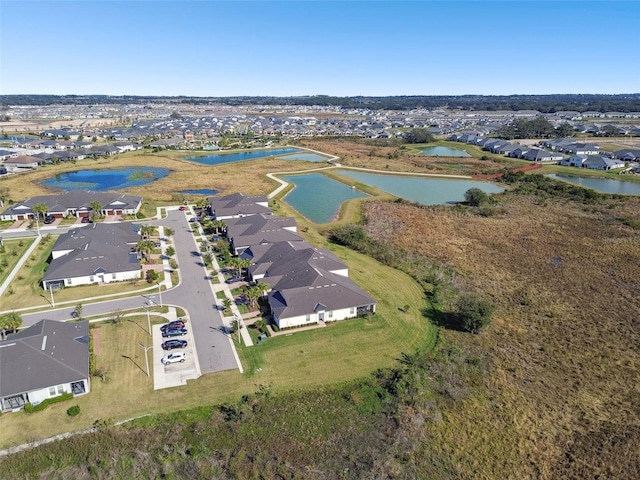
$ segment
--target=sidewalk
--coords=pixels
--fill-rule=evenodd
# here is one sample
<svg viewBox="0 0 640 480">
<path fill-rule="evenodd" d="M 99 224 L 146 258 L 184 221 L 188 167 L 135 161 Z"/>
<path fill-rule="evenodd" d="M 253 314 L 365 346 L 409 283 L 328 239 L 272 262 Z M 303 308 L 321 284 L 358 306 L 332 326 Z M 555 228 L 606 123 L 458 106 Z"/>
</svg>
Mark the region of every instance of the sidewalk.
<svg viewBox="0 0 640 480">
<path fill-rule="evenodd" d="M 238 320 L 238 325 L 240 329 L 240 335 L 245 346 L 254 346 L 253 342 L 242 317 L 235 303 L 230 289 L 225 282 L 224 277 L 220 270 L 220 267 L 214 254 L 211 254 L 212 266 L 213 271 L 217 272 L 216 279 L 217 277 L 218 282 L 217 284 L 211 283 L 211 288 L 216 298 L 216 303 L 220 308 L 220 306 L 217 302 L 216 292 L 223 291 L 225 295 L 231 302 L 231 308 L 232 316 L 226 316 L 222 314 L 222 320 L 225 327 L 229 332 L 231 329 L 231 325 L 234 320 Z M 196 223 L 198 235 L 202 237 L 207 238 L 203 231 L 200 223 Z"/>
</svg>

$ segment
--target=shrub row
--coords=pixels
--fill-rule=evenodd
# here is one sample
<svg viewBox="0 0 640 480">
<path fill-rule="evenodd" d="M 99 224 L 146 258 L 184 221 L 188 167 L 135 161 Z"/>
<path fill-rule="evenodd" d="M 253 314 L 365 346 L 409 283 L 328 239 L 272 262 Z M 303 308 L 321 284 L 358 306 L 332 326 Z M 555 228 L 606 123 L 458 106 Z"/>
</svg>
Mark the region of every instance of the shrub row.
<svg viewBox="0 0 640 480">
<path fill-rule="evenodd" d="M 35 406 L 30 403 L 26 403 L 24 408 L 26 413 L 31 413 L 43 410 L 49 405 L 69 400 L 73 398 L 73 393 L 66 392 L 61 395 L 52 398 L 46 399 L 37 405 Z"/>
</svg>

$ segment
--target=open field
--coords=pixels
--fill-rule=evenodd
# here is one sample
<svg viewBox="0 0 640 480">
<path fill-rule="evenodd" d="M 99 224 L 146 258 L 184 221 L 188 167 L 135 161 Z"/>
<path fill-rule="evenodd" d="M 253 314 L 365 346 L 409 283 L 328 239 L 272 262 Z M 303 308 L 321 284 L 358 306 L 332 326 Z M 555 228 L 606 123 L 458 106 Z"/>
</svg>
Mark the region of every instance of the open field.
<svg viewBox="0 0 640 480">
<path fill-rule="evenodd" d="M 640 231 L 628 227 L 620 219 L 640 219 L 639 198 L 615 199 L 587 205 L 570 201 L 507 193 L 498 196 L 497 214 L 487 217 L 451 208 L 420 208 L 415 206 L 373 202 L 365 204 L 368 233 L 378 239 L 427 256 L 437 262 L 454 266 L 458 285 L 490 296 L 497 307 L 493 323 L 486 333 L 476 337 L 447 330 L 445 337 L 488 360 L 490 368 L 485 380 L 484 399 L 457 411 L 455 419 L 446 429 L 435 426 L 435 435 L 455 459 L 460 450 L 470 450 L 482 443 L 488 456 L 477 455 L 470 467 L 482 478 L 494 478 L 496 465 L 509 465 L 510 478 L 594 478 L 595 472 L 617 472 L 606 478 L 635 478 L 640 447 L 640 406 L 637 388 L 640 364 L 637 291 L 640 272 Z M 610 435 L 621 439 L 620 451 L 607 458 L 600 457 Z"/>
</svg>

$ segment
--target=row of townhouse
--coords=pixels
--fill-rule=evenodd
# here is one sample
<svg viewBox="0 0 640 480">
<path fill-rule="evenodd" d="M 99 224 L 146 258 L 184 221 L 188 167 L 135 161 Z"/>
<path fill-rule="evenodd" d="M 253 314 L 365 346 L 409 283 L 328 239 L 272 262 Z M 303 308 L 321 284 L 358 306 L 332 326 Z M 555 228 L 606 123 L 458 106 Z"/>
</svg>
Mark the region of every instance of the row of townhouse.
<svg viewBox="0 0 640 480">
<path fill-rule="evenodd" d="M 631 149 L 615 152 L 610 155 L 603 155 L 598 144 L 579 142 L 568 139 L 542 140 L 539 145 L 548 148 L 549 150 L 523 145 L 515 144 L 503 139 L 487 137 L 475 132 L 468 132 L 463 134 L 454 134 L 447 138 L 451 141 L 459 141 L 479 146 L 484 150 L 492 153 L 539 163 L 557 163 L 564 166 L 571 166 L 601 170 L 611 170 L 625 167 L 625 161 L 636 161 L 640 156 L 640 151 Z"/>
<path fill-rule="evenodd" d="M 226 225 L 225 233 L 233 253 L 241 258 L 251 260 L 251 265 L 248 269 L 248 281 L 268 284 L 267 299 L 274 322 L 280 328 L 290 328 L 342 320 L 375 312 L 376 301 L 348 277 L 348 267 L 332 253 L 325 249 L 319 249 L 306 242 L 297 232 L 295 218 L 274 216 L 268 206 L 266 196 L 246 196 L 242 194 L 234 194 L 229 196 L 208 198 L 208 210 L 217 220 L 223 220 Z"/>
</svg>

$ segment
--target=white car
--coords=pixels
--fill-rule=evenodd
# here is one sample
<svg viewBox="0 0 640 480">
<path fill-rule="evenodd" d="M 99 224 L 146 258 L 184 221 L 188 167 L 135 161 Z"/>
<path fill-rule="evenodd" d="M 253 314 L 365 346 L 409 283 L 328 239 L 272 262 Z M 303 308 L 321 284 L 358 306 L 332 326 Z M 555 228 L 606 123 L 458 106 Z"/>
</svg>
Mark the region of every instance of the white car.
<svg viewBox="0 0 640 480">
<path fill-rule="evenodd" d="M 161 362 L 165 365 L 171 364 L 174 363 L 183 363 L 185 360 L 186 355 L 185 352 L 174 352 L 162 357 Z"/>
</svg>

